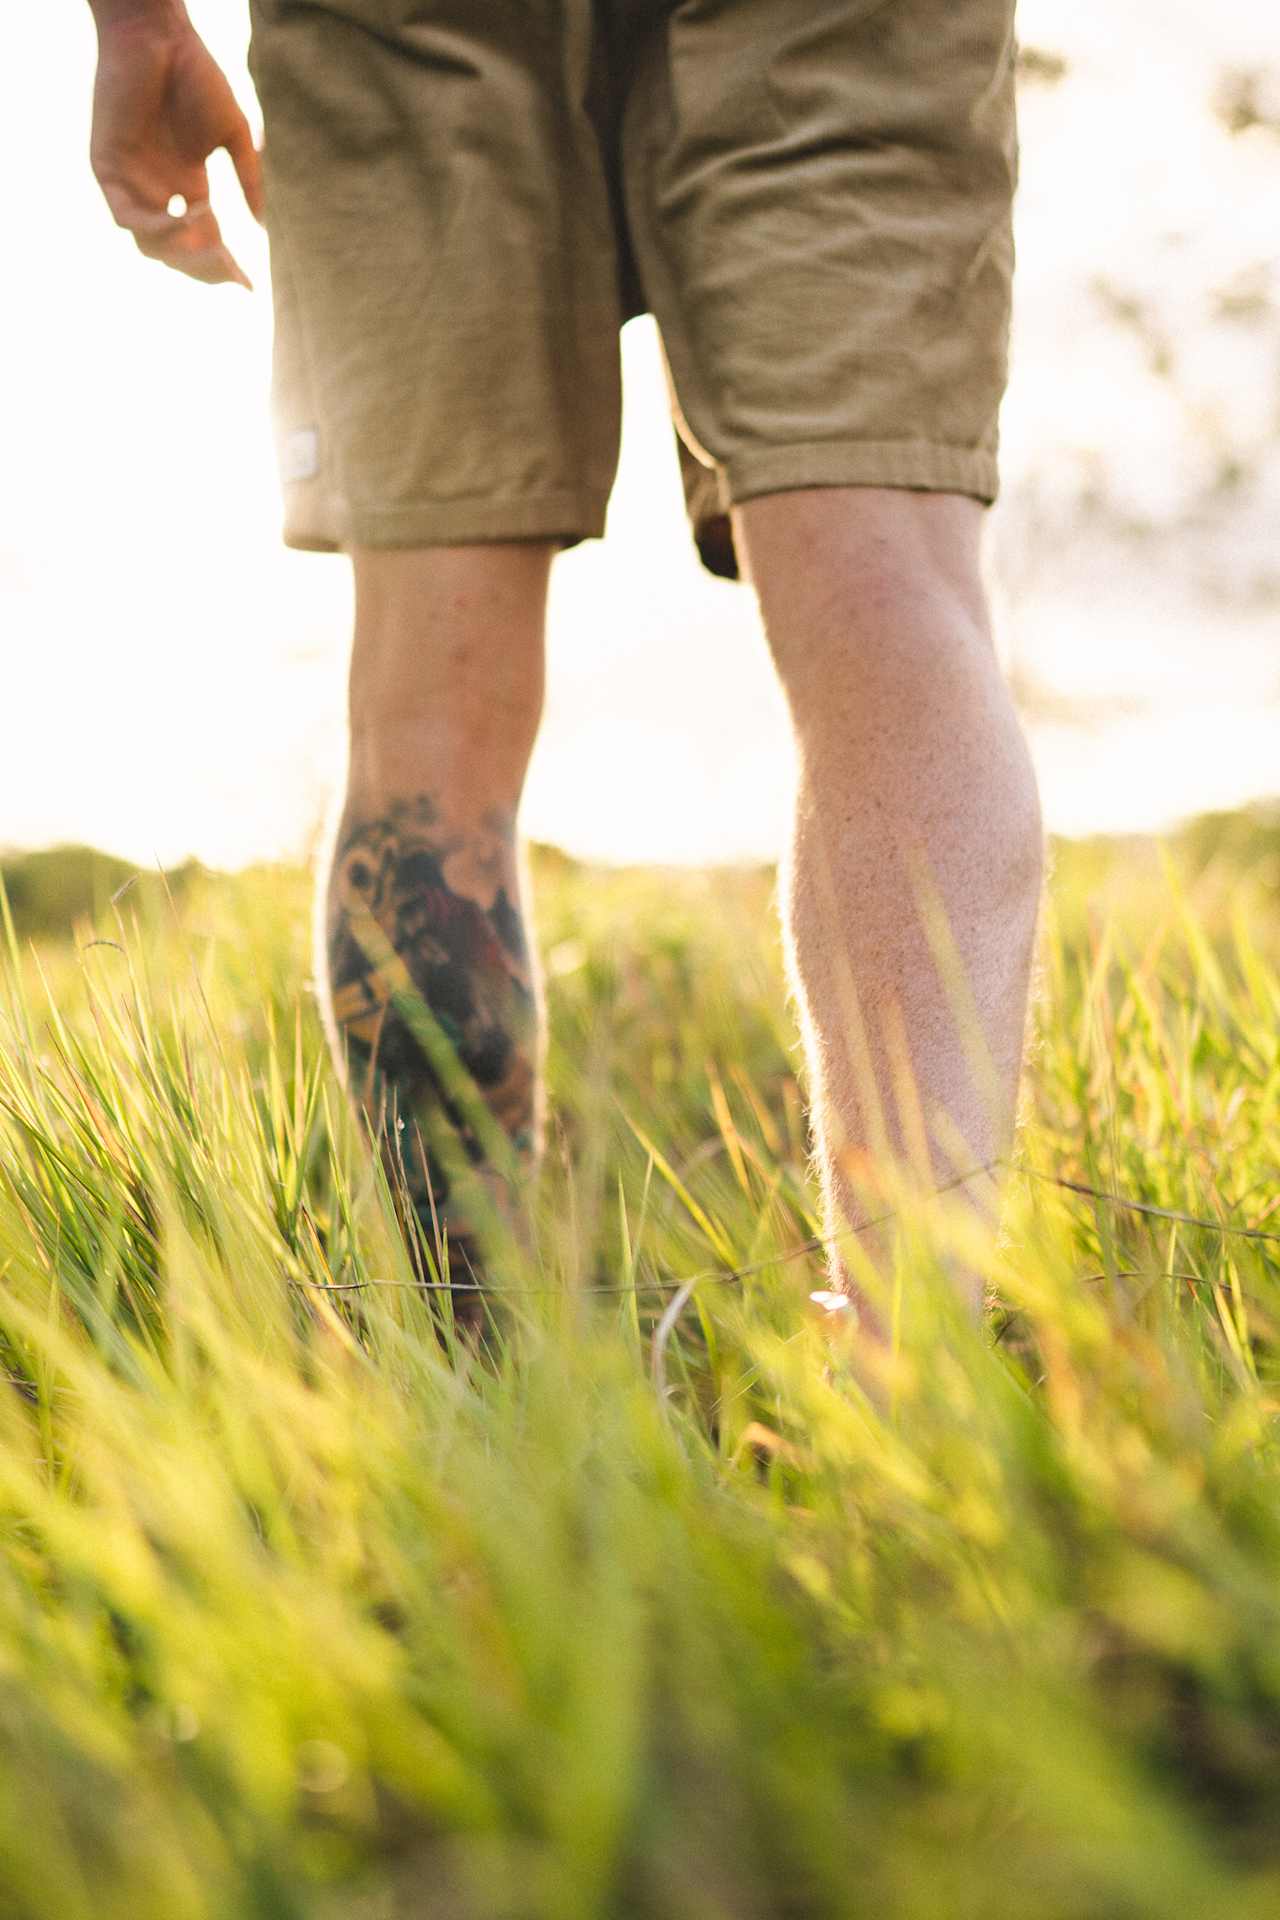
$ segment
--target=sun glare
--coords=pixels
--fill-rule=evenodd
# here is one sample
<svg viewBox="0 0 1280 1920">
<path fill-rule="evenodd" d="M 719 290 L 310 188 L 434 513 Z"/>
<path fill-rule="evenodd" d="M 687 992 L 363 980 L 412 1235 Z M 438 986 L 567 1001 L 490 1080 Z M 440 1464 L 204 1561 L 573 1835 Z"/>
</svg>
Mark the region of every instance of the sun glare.
<svg viewBox="0 0 1280 1920">
<path fill-rule="evenodd" d="M 270 321 L 265 241 L 238 205 L 228 167 L 214 165 L 214 203 L 257 292 L 194 287 L 137 258 L 103 209 L 85 159 L 94 40 L 84 9 L 38 8 L 23 17 L 24 58 L 0 72 L 0 107 L 40 191 L 11 200 L 8 243 L 27 295 L 7 312 L 8 402 L 0 579 L 16 712 L 0 796 L 0 844 L 86 839 L 144 860 L 199 856 L 223 864 L 306 851 L 341 771 L 343 674 L 351 594 L 342 561 L 283 553 L 267 413 Z M 1067 830 L 1152 826 L 1200 806 L 1232 803 L 1273 786 L 1275 672 L 1263 640 L 1267 612 L 1253 590 L 1280 498 L 1280 459 L 1261 439 L 1254 396 L 1274 334 L 1214 319 L 1213 297 L 1251 272 L 1272 298 L 1277 145 L 1231 138 L 1209 111 L 1214 66 L 1280 51 L 1276 27 L 1134 0 L 1082 16 L 1059 0 L 1024 0 L 1021 34 L 1065 53 L 1068 77 L 1026 98 L 1015 377 L 1005 417 L 1006 494 L 992 532 L 1007 654 L 1025 687 L 1050 824 Z M 695 861 L 768 858 L 780 845 L 792 772 L 784 718 L 748 593 L 700 573 L 685 527 L 656 343 L 647 322 L 626 334 L 626 448 L 607 539 L 561 561 L 553 588 L 550 704 L 525 806 L 528 831 L 595 858 Z M 191 12 L 247 100 L 241 10 L 203 3 Z M 1256 454 L 1256 485 L 1214 518 L 1214 469 L 1243 450 Z M 1107 507 L 1095 526 L 1078 512 L 1090 488 Z M 1162 339 L 1178 377 L 1160 377 Z"/>
</svg>

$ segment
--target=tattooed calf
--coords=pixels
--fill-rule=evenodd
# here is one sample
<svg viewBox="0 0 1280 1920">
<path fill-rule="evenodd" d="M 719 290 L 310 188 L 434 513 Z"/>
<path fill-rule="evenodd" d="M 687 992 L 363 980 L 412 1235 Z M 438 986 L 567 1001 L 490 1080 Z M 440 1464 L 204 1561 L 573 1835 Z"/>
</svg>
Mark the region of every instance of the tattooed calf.
<svg viewBox="0 0 1280 1920">
<path fill-rule="evenodd" d="M 431 1238 L 431 1208 L 449 1232 L 454 1255 L 473 1261 L 472 1223 L 450 1206 L 450 1176 L 439 1143 L 449 1137 L 502 1203 L 536 1158 L 538 1124 L 536 1071 L 538 1018 L 532 966 L 514 891 L 514 829 L 511 820 L 491 815 L 479 831 L 450 828 L 429 796 L 392 802 L 378 818 L 347 816 L 340 829 L 328 891 L 326 936 L 330 1008 L 354 1092 L 372 1121 L 386 1125 L 399 1150 L 413 1201 Z M 481 1110 L 491 1115 L 509 1147 L 509 1167 L 498 1165 L 476 1117 Z M 450 1059 L 443 1063 L 435 1035 L 444 1041 Z"/>
</svg>

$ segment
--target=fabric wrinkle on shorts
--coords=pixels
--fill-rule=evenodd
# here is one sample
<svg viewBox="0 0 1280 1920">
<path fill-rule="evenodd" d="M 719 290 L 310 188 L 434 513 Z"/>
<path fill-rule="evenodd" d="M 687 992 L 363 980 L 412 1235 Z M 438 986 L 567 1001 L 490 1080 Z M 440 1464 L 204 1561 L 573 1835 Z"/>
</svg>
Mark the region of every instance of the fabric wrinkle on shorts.
<svg viewBox="0 0 1280 1920">
<path fill-rule="evenodd" d="M 667 362 L 686 501 L 704 560 L 718 573 L 735 571 L 727 508 L 763 493 L 815 486 L 890 486 L 996 496 L 998 414 L 1006 378 L 1016 154 L 1013 0 L 253 0 L 252 66 L 263 104 L 276 329 L 273 386 L 289 544 L 317 549 L 545 538 L 567 543 L 602 533 L 622 429 L 619 327 L 638 312 L 654 313 Z"/>
</svg>

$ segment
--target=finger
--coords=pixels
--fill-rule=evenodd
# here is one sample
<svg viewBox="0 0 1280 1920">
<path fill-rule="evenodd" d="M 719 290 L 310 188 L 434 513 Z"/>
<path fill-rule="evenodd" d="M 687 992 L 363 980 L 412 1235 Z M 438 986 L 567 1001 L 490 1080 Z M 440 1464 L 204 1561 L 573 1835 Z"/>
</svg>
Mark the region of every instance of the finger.
<svg viewBox="0 0 1280 1920">
<path fill-rule="evenodd" d="M 222 240 L 218 224 L 207 205 L 197 204 L 178 217 L 142 212 L 132 226 L 135 241 L 145 255 L 206 284 L 232 282 L 251 290 L 251 284 Z"/>
<path fill-rule="evenodd" d="M 256 219 L 261 223 L 265 216 L 265 195 L 262 174 L 261 154 L 255 146 L 247 121 L 241 118 L 237 126 L 225 142 L 248 206 Z"/>
<path fill-rule="evenodd" d="M 141 196 L 132 186 L 118 178 L 102 182 L 107 204 L 118 225 L 132 234 L 142 253 L 205 283 L 232 282 L 252 291 L 252 284 L 224 244 L 208 199 L 207 173 L 203 167 L 184 167 L 175 198 L 186 198 L 185 209 L 174 214 Z"/>
<path fill-rule="evenodd" d="M 237 284 L 252 292 L 252 284 L 225 245 L 210 249 L 196 250 L 180 250 L 165 242 L 139 237 L 137 242 L 139 249 L 145 256 L 204 284 Z"/>
</svg>

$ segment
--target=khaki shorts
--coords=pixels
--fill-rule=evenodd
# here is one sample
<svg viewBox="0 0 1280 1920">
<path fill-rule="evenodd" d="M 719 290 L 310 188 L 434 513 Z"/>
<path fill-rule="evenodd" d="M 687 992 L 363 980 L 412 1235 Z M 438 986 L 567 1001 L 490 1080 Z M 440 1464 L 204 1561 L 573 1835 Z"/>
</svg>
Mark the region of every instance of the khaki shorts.
<svg viewBox="0 0 1280 1920">
<path fill-rule="evenodd" d="M 253 67 L 265 114 L 269 221 L 277 318 L 275 393 L 289 543 L 306 548 L 430 545 L 536 537 L 569 541 L 602 533 L 620 442 L 619 324 L 637 312 L 653 312 L 664 343 L 691 514 L 707 563 L 731 572 L 727 506 L 771 491 L 867 484 L 995 496 L 998 409 L 1005 384 L 1015 171 L 1013 0 L 254 0 Z"/>
</svg>

